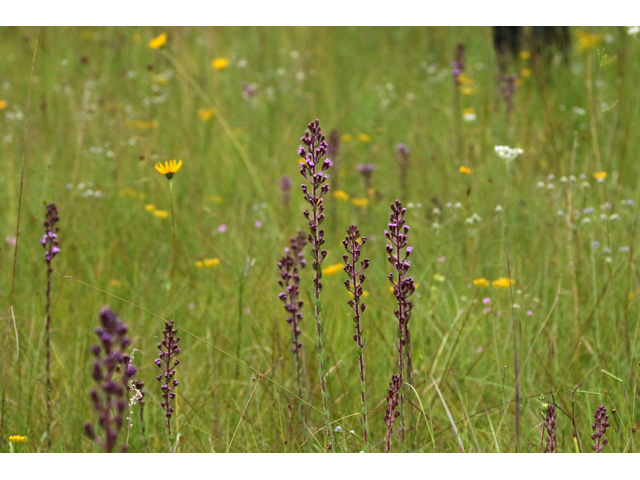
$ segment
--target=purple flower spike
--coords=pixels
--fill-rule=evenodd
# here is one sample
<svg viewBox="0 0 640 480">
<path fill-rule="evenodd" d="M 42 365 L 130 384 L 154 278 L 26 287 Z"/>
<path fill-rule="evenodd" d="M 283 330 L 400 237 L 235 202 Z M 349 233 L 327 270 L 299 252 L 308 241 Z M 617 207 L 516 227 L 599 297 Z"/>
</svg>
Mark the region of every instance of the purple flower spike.
<svg viewBox="0 0 640 480">
<path fill-rule="evenodd" d="M 465 48 L 464 44 L 458 44 L 456 48 L 455 58 L 451 65 L 455 88 L 459 88 L 460 84 L 460 77 L 463 73 L 465 68 L 464 59 Z"/>
<path fill-rule="evenodd" d="M 366 242 L 367 238 L 363 236 L 360 241 L 360 233 L 356 226 L 353 225 L 348 228 L 346 237 L 343 243 L 347 253 L 343 257 L 345 264 L 344 270 L 347 274 L 348 280 L 344 282 L 347 289 L 354 298 L 347 303 L 354 311 L 354 321 L 356 332 L 353 338 L 359 348 L 359 359 L 361 390 L 361 399 L 363 430 L 364 448 L 365 453 L 369 451 L 368 436 L 368 426 L 366 413 L 365 388 L 365 378 L 364 347 L 365 343 L 362 334 L 361 316 L 365 309 L 365 304 L 360 300 L 363 294 L 363 290 L 362 286 L 365 279 L 364 270 L 369 267 L 369 259 L 366 258 L 358 264 L 361 253 L 361 248 Z"/>
<path fill-rule="evenodd" d="M 303 317 L 302 312 L 303 301 L 299 300 L 300 288 L 300 275 L 299 270 L 305 267 L 306 263 L 302 251 L 306 243 L 306 236 L 303 232 L 299 232 L 296 238 L 289 239 L 290 247 L 285 249 L 285 254 L 277 264 L 280 272 L 281 280 L 277 281 L 283 292 L 277 296 L 283 301 L 285 310 L 289 315 L 286 320 L 291 325 L 292 331 L 292 351 L 295 357 L 297 369 L 298 391 L 298 396 L 302 397 L 302 360 L 300 354 L 300 350 L 302 346 L 298 338 L 302 332 L 299 328 L 299 324 Z"/>
<path fill-rule="evenodd" d="M 386 453 L 390 453 L 391 445 L 391 436 L 394 422 L 400 415 L 400 411 L 396 411 L 396 409 L 399 404 L 399 393 L 401 385 L 401 381 L 399 375 L 393 373 L 387 398 L 388 407 L 385 414 L 385 422 L 387 427 L 386 442 Z"/>
<path fill-rule="evenodd" d="M 607 429 L 610 425 L 607 421 L 609 417 L 606 412 L 606 408 L 601 404 L 594 415 L 595 423 L 591 425 L 594 433 L 590 438 L 595 441 L 592 447 L 595 453 L 601 453 L 608 442 L 608 439 L 604 438 Z"/>
<path fill-rule="evenodd" d="M 330 415 L 328 408 L 328 396 L 326 379 L 327 371 L 322 338 L 322 322 L 320 293 L 322 289 L 322 270 L 321 265 L 328 253 L 322 247 L 325 242 L 324 237 L 324 230 L 319 227 L 324 220 L 324 196 L 328 193 L 330 188 L 327 182 L 329 176 L 325 173 L 334 163 L 329 159 L 322 159 L 327 153 L 329 147 L 319 125 L 320 121 L 316 120 L 308 124 L 308 129 L 300 140 L 304 145 L 299 148 L 298 153 L 304 160 L 299 171 L 308 183 L 301 186 L 305 201 L 309 204 L 312 210 L 305 210 L 303 214 L 309 223 L 309 232 L 308 239 L 312 249 L 314 277 L 314 311 L 316 323 L 316 349 L 318 358 L 324 415 L 327 438 L 327 450 L 333 450 L 333 438 Z"/>
<path fill-rule="evenodd" d="M 123 424 L 123 412 L 127 403 L 127 393 L 131 388 L 136 369 L 131 362 L 131 358 L 120 350 L 113 350 L 114 345 L 128 344 L 129 340 L 125 337 L 127 328 L 107 306 L 99 314 L 100 321 L 102 326 L 95 329 L 102 345 L 95 345 L 91 348 L 97 358 L 93 365 L 92 376 L 97 383 L 97 387 L 90 392 L 95 411 L 99 419 L 98 425 L 104 432 L 104 438 L 99 439 L 91 423 L 85 424 L 85 431 L 90 438 L 99 442 L 106 453 L 110 453 L 115 450 L 117 439 Z M 125 451 L 126 447 L 121 450 Z"/>
<path fill-rule="evenodd" d="M 552 453 L 557 453 L 556 421 L 556 412 L 554 404 L 548 404 L 546 415 L 543 425 L 542 437 L 544 442 L 545 434 L 546 432 L 546 443 L 545 447 L 541 442 L 541 452 Z"/>
<path fill-rule="evenodd" d="M 174 389 L 179 383 L 173 379 L 176 372 L 175 368 L 180 362 L 176 357 L 182 351 L 178 346 L 181 337 L 177 337 L 178 330 L 174 328 L 174 320 L 165 322 L 165 328 L 163 331 L 163 338 L 161 342 L 156 345 L 160 352 L 154 363 L 164 372 L 156 377 L 161 384 L 163 402 L 161 404 L 165 411 L 165 416 L 167 420 L 167 430 L 171 439 L 171 418 L 175 409 L 171 406 L 171 400 L 175 399 L 175 394 L 169 384 L 172 382 Z"/>
<path fill-rule="evenodd" d="M 405 381 L 412 384 L 412 364 L 409 321 L 411 316 L 412 304 L 408 299 L 415 291 L 415 285 L 412 278 L 406 276 L 411 264 L 407 260 L 412 251 L 412 247 L 408 247 L 407 236 L 410 227 L 405 224 L 405 216 L 406 210 L 397 199 L 391 206 L 390 223 L 384 233 L 390 243 L 386 247 L 388 258 L 396 273 L 390 273 L 388 277 L 392 284 L 397 303 L 397 308 L 395 315 L 398 321 L 397 341 L 398 361 L 397 361 L 400 384 L 399 400 L 402 429 L 402 438 L 404 446 L 404 429 L 405 424 L 404 415 L 404 395 L 402 387 Z"/>
</svg>

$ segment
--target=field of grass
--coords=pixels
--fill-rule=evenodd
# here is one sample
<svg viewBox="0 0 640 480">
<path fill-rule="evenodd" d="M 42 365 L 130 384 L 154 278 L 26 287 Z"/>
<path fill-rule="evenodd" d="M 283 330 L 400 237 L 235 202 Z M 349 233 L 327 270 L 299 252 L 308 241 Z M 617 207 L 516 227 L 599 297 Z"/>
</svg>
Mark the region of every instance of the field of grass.
<svg viewBox="0 0 640 480">
<path fill-rule="evenodd" d="M 506 74 L 516 74 L 512 110 L 508 113 L 489 28 L 4 28 L 0 31 L 0 153 L 4 170 L 0 178 L 0 272 L 1 452 L 94 452 L 102 449 L 84 433 L 85 422 L 98 423 L 90 395 L 99 311 L 107 304 L 128 327 L 137 379 L 144 382 L 144 410 L 135 404 L 116 441 L 131 452 L 323 452 L 328 447 L 316 345 L 312 252 L 305 247 L 306 268 L 301 271 L 301 398 L 287 317 L 280 298 L 278 262 L 297 231 L 308 232 L 298 150 L 308 123 L 318 118 L 324 135 L 340 138 L 323 203 L 326 256 L 321 291 L 327 398 L 335 452 L 364 450 L 357 344 L 343 265 L 343 239 L 353 223 L 367 239 L 361 254 L 370 259 L 362 296 L 369 450 L 385 452 L 387 396 L 392 375 L 397 372 L 397 302 L 388 276 L 392 271 L 385 247 L 392 202 L 399 200 L 406 209 L 411 265 L 407 273 L 416 283 L 410 322 L 413 384 L 404 384 L 404 433 L 399 419 L 393 424 L 391 452 L 539 452 L 547 403 L 555 405 L 558 452 L 592 451 L 593 414 L 603 404 L 610 418 L 605 452 L 636 452 L 639 424 L 640 285 L 636 231 L 640 146 L 640 40 L 623 28 L 571 28 L 572 48 L 565 61 L 552 51 L 539 58 L 527 48 L 508 62 Z M 156 360 L 165 320 L 174 319 L 181 339 L 171 437 L 167 430 Z M 46 205 L 57 205 L 60 253 L 52 260 L 50 320 L 50 393 L 47 389 L 46 303 L 47 266 L 42 245 Z M 464 72 L 456 89 L 451 67 L 458 43 L 464 45 Z M 184 161 L 170 183 L 153 166 L 174 158 Z M 494 151 L 500 145 L 523 149 L 509 164 Z M 404 178 L 398 144 L 410 150 Z M 164 32 L 167 43 L 155 49 L 148 43 Z M 291 181 L 288 202 L 280 184 L 285 174 Z M 365 163 L 375 167 L 367 180 L 357 168 Z M 28 437 L 25 442 L 8 442 L 14 434 Z"/>
</svg>

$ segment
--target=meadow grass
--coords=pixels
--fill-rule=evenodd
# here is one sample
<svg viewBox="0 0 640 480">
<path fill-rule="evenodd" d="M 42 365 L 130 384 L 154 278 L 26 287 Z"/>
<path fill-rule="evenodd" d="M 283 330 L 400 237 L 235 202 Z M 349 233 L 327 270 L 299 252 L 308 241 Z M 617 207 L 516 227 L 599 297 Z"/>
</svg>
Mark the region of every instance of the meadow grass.
<svg viewBox="0 0 640 480">
<path fill-rule="evenodd" d="M 0 145 L 4 171 L 0 177 L 2 303 L 0 352 L 2 392 L 1 452 L 9 451 L 9 435 L 28 436 L 18 451 L 88 452 L 101 450 L 84 434 L 83 425 L 95 420 L 91 399 L 94 333 L 100 309 L 107 304 L 127 326 L 139 379 L 145 382 L 144 430 L 136 411 L 129 434 L 119 436 L 132 452 L 167 452 L 168 436 L 155 362 L 164 322 L 173 319 L 180 338 L 179 384 L 171 425 L 179 452 L 325 452 L 325 417 L 314 345 L 313 268 L 301 269 L 303 396 L 298 396 L 297 368 L 278 284 L 278 262 L 289 239 L 306 226 L 297 151 L 307 124 L 318 118 L 327 137 L 334 128 L 342 138 L 328 184 L 336 183 L 325 199 L 325 268 L 342 263 L 344 231 L 352 224 L 368 239 L 361 253 L 370 260 L 364 294 L 367 308 L 362 320 L 365 341 L 369 451 L 385 451 L 387 393 L 397 360 L 397 303 L 386 277 L 391 271 L 385 248 L 390 204 L 397 199 L 406 207 L 412 251 L 410 273 L 416 284 L 411 315 L 412 384 L 404 389 L 407 448 L 421 452 L 504 452 L 539 452 L 545 402 L 556 405 L 557 452 L 591 451 L 593 414 L 603 404 L 610 416 L 605 452 L 636 452 L 640 281 L 635 244 L 640 166 L 639 106 L 640 42 L 623 28 L 573 28 L 570 61 L 537 65 L 525 55 L 511 61 L 508 73 L 519 74 L 509 122 L 497 79 L 497 66 L 489 28 L 171 28 L 1 28 Z M 337 452 L 363 450 L 360 372 L 345 272 L 340 267 L 323 274 L 323 336 L 329 412 Z M 40 241 L 47 203 L 58 206 L 60 253 L 51 264 L 51 425 L 47 413 L 45 329 L 47 268 Z M 457 44 L 465 44 L 465 71 L 470 89 L 456 100 L 451 70 Z M 170 189 L 153 165 L 173 159 L 184 161 Z M 396 146 L 403 142 L 410 151 L 407 186 L 402 189 Z M 508 167 L 493 149 L 500 144 L 524 150 Z M 292 178 L 291 201 L 285 206 L 279 186 L 282 175 Z M 357 167 L 374 163 L 368 191 Z M 15 275 L 12 267 L 20 201 L 20 228 Z M 516 420 L 515 343 L 518 357 L 519 413 Z M 155 50 L 147 43 L 164 31 L 167 44 Z M 392 451 L 401 451 L 399 422 L 395 422 Z M 592 46 L 581 34 L 597 34 Z"/>
</svg>

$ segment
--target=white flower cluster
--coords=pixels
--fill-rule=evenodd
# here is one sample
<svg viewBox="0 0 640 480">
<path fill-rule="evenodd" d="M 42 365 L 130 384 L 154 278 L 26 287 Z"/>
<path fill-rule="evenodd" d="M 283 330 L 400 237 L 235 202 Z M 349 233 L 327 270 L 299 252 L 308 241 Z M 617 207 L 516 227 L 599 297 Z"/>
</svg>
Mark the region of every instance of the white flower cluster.
<svg viewBox="0 0 640 480">
<path fill-rule="evenodd" d="M 501 158 L 508 164 L 510 163 L 523 153 L 523 150 L 519 148 L 513 148 L 506 146 L 495 146 L 494 149 L 497 155 Z"/>
</svg>

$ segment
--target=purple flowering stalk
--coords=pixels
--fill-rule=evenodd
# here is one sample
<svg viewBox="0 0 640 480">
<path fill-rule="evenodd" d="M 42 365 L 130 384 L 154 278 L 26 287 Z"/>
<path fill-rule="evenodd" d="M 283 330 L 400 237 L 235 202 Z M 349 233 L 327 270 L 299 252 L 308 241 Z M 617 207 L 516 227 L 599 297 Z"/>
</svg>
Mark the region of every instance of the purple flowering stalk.
<svg viewBox="0 0 640 480">
<path fill-rule="evenodd" d="M 280 187 L 282 194 L 283 203 L 285 207 L 288 207 L 290 199 L 290 195 L 291 179 L 288 175 L 282 175 L 280 182 Z"/>
<path fill-rule="evenodd" d="M 95 411 L 98 415 L 98 425 L 104 432 L 104 438 L 98 439 L 93 424 L 88 422 L 84 426 L 86 434 L 101 445 L 106 453 L 114 452 L 119 434 L 123 425 L 123 414 L 127 406 L 127 396 L 130 382 L 136 373 L 136 368 L 131 362 L 131 358 L 123 352 L 130 344 L 130 339 L 126 336 L 127 326 L 107 307 L 101 310 L 99 315 L 101 326 L 94 330 L 100 340 L 100 345 L 93 345 L 92 351 L 96 359 L 93 365 L 92 377 L 98 386 L 91 391 L 91 397 Z M 123 446 L 121 450 L 125 451 L 127 446 Z"/>
<path fill-rule="evenodd" d="M 47 266 L 46 308 L 45 340 L 46 344 L 46 403 L 48 422 L 49 426 L 53 420 L 51 410 L 51 390 L 50 367 L 50 331 L 51 317 L 50 313 L 51 297 L 50 299 L 51 287 L 52 260 L 60 252 L 58 240 L 58 235 L 59 229 L 56 225 L 59 220 L 57 208 L 54 203 L 50 203 L 47 208 L 44 225 L 45 232 L 40 242 L 45 251 L 45 259 Z"/>
<path fill-rule="evenodd" d="M 285 253 L 277 265 L 282 279 L 277 282 L 283 291 L 277 296 L 283 301 L 285 310 L 289 315 L 286 320 L 290 325 L 292 329 L 292 352 L 295 357 L 297 372 L 298 396 L 302 398 L 302 360 L 300 354 L 301 345 L 299 337 L 302 332 L 298 327 L 303 317 L 302 311 L 303 301 L 299 300 L 300 290 L 300 275 L 299 270 L 306 266 L 306 261 L 303 254 L 303 249 L 306 244 L 306 236 L 303 232 L 299 232 L 297 236 L 289 240 L 290 247 L 285 248 Z"/>
<path fill-rule="evenodd" d="M 396 159 L 400 167 L 400 176 L 401 190 L 406 193 L 408 190 L 408 184 L 407 177 L 408 179 L 409 157 L 409 148 L 403 143 L 399 143 L 395 148 L 398 153 Z"/>
<path fill-rule="evenodd" d="M 514 106 L 514 102 L 513 98 L 516 92 L 516 81 L 518 77 L 515 73 L 512 75 L 500 76 L 500 91 L 504 100 L 506 109 L 507 118 L 507 122 L 510 123 L 511 121 L 511 114 Z"/>
<path fill-rule="evenodd" d="M 400 411 L 395 411 L 399 404 L 399 393 L 401 385 L 401 381 L 399 375 L 393 373 L 387 398 L 388 407 L 385 414 L 385 422 L 387 427 L 386 440 L 386 447 L 385 452 L 390 454 L 391 444 L 391 437 L 395 420 L 400 416 Z"/>
<path fill-rule="evenodd" d="M 360 233 L 355 225 L 351 225 L 347 231 L 347 235 L 343 243 L 347 253 L 342 256 L 345 263 L 344 271 L 348 274 L 348 280 L 344 282 L 347 289 L 354 298 L 347 303 L 354 310 L 354 316 L 353 320 L 355 325 L 356 333 L 353 338 L 359 348 L 358 356 L 359 360 L 361 393 L 362 420 L 363 426 L 364 452 L 369 452 L 367 412 L 365 397 L 365 388 L 364 347 L 365 343 L 362 334 L 361 316 L 365 309 L 365 304 L 360 300 L 363 294 L 363 290 L 362 286 L 365 279 L 364 270 L 369 267 L 369 259 L 366 258 L 357 266 L 361 253 L 361 248 L 366 242 L 366 237 L 362 237 L 361 241 L 359 241 Z"/>
<path fill-rule="evenodd" d="M 357 170 L 361 175 L 363 179 L 365 189 L 365 193 L 368 194 L 372 191 L 371 176 L 375 169 L 375 164 L 371 163 L 367 163 L 365 164 L 361 164 L 357 166 Z"/>
<path fill-rule="evenodd" d="M 456 47 L 454 61 L 451 63 L 454 88 L 454 110 L 455 126 L 457 138 L 456 140 L 458 157 L 463 153 L 463 142 L 461 122 L 461 103 L 460 90 L 461 82 L 460 77 L 462 76 L 465 69 L 464 57 L 465 51 L 465 44 L 459 43 Z"/>
<path fill-rule="evenodd" d="M 337 129 L 332 129 L 329 134 L 328 140 L 327 153 L 328 156 L 331 160 L 336 168 L 340 167 L 339 157 L 340 141 L 340 135 Z M 339 176 L 335 175 L 332 183 L 335 190 L 338 190 L 338 177 Z"/>
<path fill-rule="evenodd" d="M 308 238 L 312 248 L 313 268 L 315 273 L 314 284 L 314 312 L 316 324 L 316 349 L 318 358 L 322 395 L 323 408 L 327 434 L 327 449 L 331 451 L 333 447 L 333 436 L 331 426 L 331 419 L 328 407 L 328 395 L 326 379 L 327 370 L 322 337 L 322 323 L 320 294 L 322 287 L 322 269 L 321 265 L 327 254 L 326 250 L 321 248 L 324 243 L 324 230 L 319 228 L 325 217 L 323 196 L 327 194 L 330 188 L 327 182 L 329 176 L 325 173 L 334 163 L 329 159 L 321 159 L 327 154 L 328 145 L 319 125 L 319 120 L 314 121 L 308 124 L 308 128 L 301 140 L 305 146 L 299 146 L 298 153 L 304 160 L 300 168 L 300 172 L 310 185 L 302 184 L 301 188 L 304 194 L 304 198 L 311 207 L 311 211 L 305 210 L 303 214 L 309 223 L 310 232 Z"/>
<path fill-rule="evenodd" d="M 398 199 L 391 206 L 390 223 L 384 233 L 390 242 L 386 247 L 388 255 L 388 260 L 394 268 L 396 274 L 390 273 L 388 277 L 392 284 L 397 303 L 397 308 L 395 315 L 398 321 L 397 343 L 398 359 L 398 373 L 400 383 L 399 402 L 403 447 L 405 443 L 404 390 L 403 386 L 406 378 L 408 383 L 412 384 L 412 363 L 409 322 L 412 308 L 412 303 L 407 300 L 415 291 L 414 279 L 406 276 L 411 263 L 407 260 L 414 247 L 408 246 L 407 237 L 409 226 L 405 224 L 405 216 L 406 210 Z"/>
<path fill-rule="evenodd" d="M 540 452 L 553 453 L 557 453 L 556 423 L 556 412 L 554 404 L 548 404 L 547 407 L 546 414 L 542 429 L 542 437 L 540 449 Z M 546 432 L 546 444 L 544 446 L 545 434 Z"/>
<path fill-rule="evenodd" d="M 174 320 L 166 321 L 162 341 L 156 345 L 160 352 L 157 359 L 153 362 L 161 369 L 163 373 L 156 376 L 161 385 L 162 395 L 163 400 L 160 405 L 165 411 L 166 423 L 171 447 L 173 440 L 171 429 L 171 418 L 174 412 L 174 408 L 170 405 L 174 402 L 176 396 L 175 389 L 180 383 L 174 378 L 176 372 L 175 368 L 180 362 L 176 357 L 182 351 L 178 346 L 181 337 L 177 337 L 178 330 L 174 328 Z"/>
<path fill-rule="evenodd" d="M 590 439 L 594 440 L 593 450 L 597 453 L 601 453 L 608 442 L 608 439 L 604 438 L 607 429 L 610 425 L 607 421 L 609 417 L 606 412 L 606 408 L 601 404 L 594 415 L 595 423 L 591 425 L 594 432 Z"/>
</svg>

